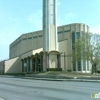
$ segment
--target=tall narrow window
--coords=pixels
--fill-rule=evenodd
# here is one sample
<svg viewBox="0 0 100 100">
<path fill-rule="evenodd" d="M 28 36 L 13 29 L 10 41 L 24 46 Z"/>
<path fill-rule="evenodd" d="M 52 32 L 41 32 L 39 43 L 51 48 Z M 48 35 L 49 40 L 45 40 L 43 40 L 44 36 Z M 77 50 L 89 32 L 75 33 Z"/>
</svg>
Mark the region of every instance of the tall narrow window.
<svg viewBox="0 0 100 100">
<path fill-rule="evenodd" d="M 72 35 L 72 50 L 76 49 L 74 48 L 75 38 L 75 32 L 73 32 Z M 76 63 L 73 63 L 73 71 L 76 71 Z"/>
<path fill-rule="evenodd" d="M 76 71 L 76 63 L 73 63 L 73 71 Z"/>
<path fill-rule="evenodd" d="M 80 37 L 80 32 L 76 32 L 76 38 L 79 39 Z"/>
<path fill-rule="evenodd" d="M 78 71 L 81 71 L 81 61 L 78 61 L 77 63 L 78 67 Z"/>
<path fill-rule="evenodd" d="M 83 58 L 83 71 L 86 71 L 86 62 Z"/>
<path fill-rule="evenodd" d="M 72 50 L 76 49 L 74 48 L 75 38 L 75 32 L 73 32 L 72 35 Z"/>
<path fill-rule="evenodd" d="M 87 71 L 89 71 L 89 61 L 87 61 Z"/>
<path fill-rule="evenodd" d="M 81 71 L 81 60 L 79 61 L 77 61 L 78 72 L 79 71 Z M 80 32 L 76 32 L 76 39 L 79 39 L 80 37 Z M 80 54 L 81 56 L 81 53 Z"/>
</svg>

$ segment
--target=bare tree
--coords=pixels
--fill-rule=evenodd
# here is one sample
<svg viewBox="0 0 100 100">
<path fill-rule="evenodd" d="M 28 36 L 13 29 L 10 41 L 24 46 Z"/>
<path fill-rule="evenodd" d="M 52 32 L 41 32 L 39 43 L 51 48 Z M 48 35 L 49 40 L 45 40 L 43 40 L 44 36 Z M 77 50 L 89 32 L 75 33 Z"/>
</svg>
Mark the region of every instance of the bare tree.
<svg viewBox="0 0 100 100">
<path fill-rule="evenodd" d="M 100 35 L 98 34 L 87 33 L 89 34 L 85 33 L 83 33 L 80 38 L 76 39 L 74 46 L 74 48 L 72 52 L 73 62 L 75 63 L 77 61 L 86 60 L 91 62 L 92 66 L 91 73 L 95 72 L 94 71 L 93 69 L 95 64 L 97 64 L 100 60 Z"/>
</svg>

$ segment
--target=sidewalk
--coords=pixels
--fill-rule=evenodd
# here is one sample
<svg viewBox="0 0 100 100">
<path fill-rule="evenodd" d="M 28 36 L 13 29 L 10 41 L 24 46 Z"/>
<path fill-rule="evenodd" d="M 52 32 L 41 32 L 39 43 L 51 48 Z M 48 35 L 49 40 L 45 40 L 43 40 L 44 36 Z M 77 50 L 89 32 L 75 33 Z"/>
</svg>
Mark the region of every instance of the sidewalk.
<svg viewBox="0 0 100 100">
<path fill-rule="evenodd" d="M 31 79 L 40 80 L 55 81 L 73 81 L 88 82 L 100 82 L 100 75 L 85 74 L 73 73 L 69 72 L 71 73 L 62 73 L 58 72 L 60 73 L 52 72 L 54 73 L 50 72 L 52 73 L 48 72 L 47 73 L 43 73 L 33 74 L 25 74 L 25 77 L 23 78 Z"/>
</svg>

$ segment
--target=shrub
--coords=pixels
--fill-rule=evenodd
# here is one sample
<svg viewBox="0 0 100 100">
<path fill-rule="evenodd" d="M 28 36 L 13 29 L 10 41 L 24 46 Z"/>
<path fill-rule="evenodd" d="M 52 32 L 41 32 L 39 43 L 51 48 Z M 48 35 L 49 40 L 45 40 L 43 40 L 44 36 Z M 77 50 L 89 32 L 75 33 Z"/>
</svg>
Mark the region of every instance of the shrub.
<svg viewBox="0 0 100 100">
<path fill-rule="evenodd" d="M 100 71 L 97 71 L 97 73 L 100 73 Z"/>
<path fill-rule="evenodd" d="M 67 70 L 68 72 L 72 72 L 72 70 Z"/>
<path fill-rule="evenodd" d="M 26 75 L 23 73 L 6 73 L 3 75 L 15 75 L 13 76 L 22 75 Z"/>
<path fill-rule="evenodd" d="M 47 68 L 47 71 L 62 71 L 62 68 Z"/>
</svg>

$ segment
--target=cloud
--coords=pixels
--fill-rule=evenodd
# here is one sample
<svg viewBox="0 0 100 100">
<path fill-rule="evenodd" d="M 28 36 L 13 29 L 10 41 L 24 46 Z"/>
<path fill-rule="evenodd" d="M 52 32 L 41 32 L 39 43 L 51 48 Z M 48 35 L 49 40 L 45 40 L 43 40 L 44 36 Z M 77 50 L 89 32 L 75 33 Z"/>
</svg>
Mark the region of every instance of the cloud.
<svg viewBox="0 0 100 100">
<path fill-rule="evenodd" d="M 98 25 L 96 26 L 91 28 L 90 26 L 90 32 L 95 33 L 96 33 L 100 34 L 100 25 Z"/>
<path fill-rule="evenodd" d="M 33 26 L 35 30 L 39 30 L 42 29 L 42 10 L 38 10 L 38 11 L 30 15 L 29 15 L 27 19 L 30 24 L 31 22 L 32 28 Z"/>
<path fill-rule="evenodd" d="M 16 18 L 11 17 L 11 18 L 8 19 L 11 21 L 18 21 L 18 19 Z"/>
<path fill-rule="evenodd" d="M 17 37 L 18 39 L 19 33 L 18 35 L 17 31 L 12 29 L 13 30 L 4 30 L 0 31 L 0 33 L 2 33 L 0 36 L 0 45 L 10 45 Z"/>
<path fill-rule="evenodd" d="M 65 16 L 66 19 L 69 20 L 73 19 L 75 16 L 73 13 L 67 13 Z"/>
<path fill-rule="evenodd" d="M 62 4 L 61 3 L 59 0 L 57 0 L 57 4 L 58 6 Z"/>
<path fill-rule="evenodd" d="M 61 25 L 67 24 L 71 23 L 74 18 L 76 17 L 75 14 L 70 12 L 70 13 L 65 14 L 64 17 L 58 17 L 58 26 Z"/>
<path fill-rule="evenodd" d="M 16 31 L 15 29 L 9 30 L 10 29 L 6 29 L 4 30 L 0 30 L 0 34 L 1 32 L 0 37 L 0 60 L 3 59 L 1 60 L 8 58 L 9 56 L 9 46 L 15 39 L 19 37 L 19 35 L 16 28 Z"/>
</svg>

